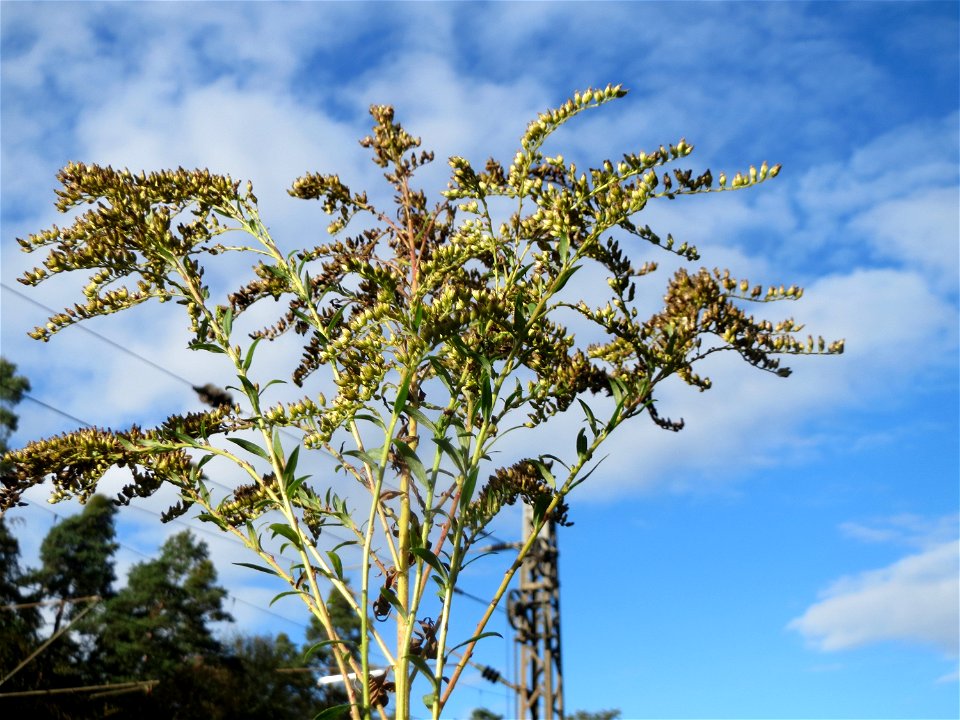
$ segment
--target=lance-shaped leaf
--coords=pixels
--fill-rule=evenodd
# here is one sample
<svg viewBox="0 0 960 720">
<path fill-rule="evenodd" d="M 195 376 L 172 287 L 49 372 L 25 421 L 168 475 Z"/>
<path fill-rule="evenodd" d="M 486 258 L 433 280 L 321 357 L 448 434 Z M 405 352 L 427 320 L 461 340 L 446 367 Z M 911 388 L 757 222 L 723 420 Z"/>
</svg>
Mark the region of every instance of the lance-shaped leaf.
<svg viewBox="0 0 960 720">
<path fill-rule="evenodd" d="M 259 565 L 251 563 L 243 562 L 235 562 L 231 564 L 247 567 L 271 575 L 279 577 L 279 574 L 273 569 L 266 566 Z"/>
<path fill-rule="evenodd" d="M 407 442 L 398 439 L 394 439 L 394 443 L 398 451 L 417 480 L 423 485 L 427 486 L 427 477 L 425 468 L 418 455 L 410 446 Z"/>
<path fill-rule="evenodd" d="M 492 631 L 487 631 L 474 636 L 464 641 L 449 649 L 448 653 L 451 653 L 458 649 L 487 637 L 493 637 L 502 638 L 502 634 Z"/>
<path fill-rule="evenodd" d="M 447 569 L 437 556 L 431 551 L 424 547 L 415 547 L 410 550 L 415 556 L 421 559 L 437 572 L 446 583 Z"/>
<path fill-rule="evenodd" d="M 249 452 L 269 461 L 269 456 L 265 450 L 255 443 L 245 439 L 229 437 L 227 440 L 243 448 Z"/>
</svg>

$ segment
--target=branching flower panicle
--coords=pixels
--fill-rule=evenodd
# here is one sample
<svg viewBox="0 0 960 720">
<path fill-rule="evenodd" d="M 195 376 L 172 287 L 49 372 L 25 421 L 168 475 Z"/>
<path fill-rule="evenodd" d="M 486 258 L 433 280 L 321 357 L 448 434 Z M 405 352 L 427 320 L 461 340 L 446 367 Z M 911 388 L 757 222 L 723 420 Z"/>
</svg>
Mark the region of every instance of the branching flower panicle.
<svg viewBox="0 0 960 720">
<path fill-rule="evenodd" d="M 30 487 L 52 480 L 52 501 L 89 498 L 109 468 L 125 468 L 131 477 L 119 500 L 149 496 L 169 482 L 181 495 L 166 519 L 191 511 L 241 540 L 327 630 L 338 673 L 360 679 L 345 685 L 353 719 L 384 717 L 388 702 L 398 718 L 410 717 L 413 678 L 427 683 L 426 707 L 438 719 L 532 541 L 523 544 L 461 654 L 450 653 L 461 639 L 450 636 L 455 590 L 469 551 L 504 507 L 519 501 L 532 507 L 537 532 L 546 523 L 568 524 L 570 492 L 596 470 L 598 448 L 628 420 L 643 413 L 662 428 L 678 432 L 684 424 L 660 414 L 659 385 L 672 375 L 702 391 L 713 382 L 697 372 L 701 359 L 718 352 L 733 352 L 758 369 L 786 377 L 784 354 L 838 354 L 844 344 L 807 336 L 791 317 L 776 323 L 747 314 L 749 304 L 798 300 L 800 288 L 756 285 L 720 269 L 689 268 L 701 255 L 699 249 L 637 221 L 650 202 L 749 188 L 777 176 L 781 167 L 765 163 L 731 175 L 677 166 L 694 152 L 685 139 L 581 169 L 560 154 L 546 155 L 546 145 L 557 128 L 627 94 L 616 85 L 582 92 L 530 122 L 510 163 L 490 159 L 479 169 L 462 157 L 449 158 L 450 182 L 435 203 L 414 182 L 418 169 L 435 159 L 399 123 L 391 106 L 372 106 L 373 132 L 360 142 L 382 170 L 394 204 L 384 209 L 331 173 L 307 172 L 291 184 L 290 196 L 316 201 L 330 218 L 328 242 L 295 251 L 283 250 L 262 221 L 252 187 L 204 170 L 139 173 L 71 162 L 59 175 L 58 210 L 92 205 L 65 228 L 55 227 L 19 241 L 25 251 L 47 250 L 46 259 L 20 280 L 29 286 L 74 270 L 92 273 L 79 301 L 30 334 L 42 341 L 78 321 L 127 309 L 153 298 L 184 304 L 192 337 L 189 349 L 217 353 L 235 373 L 239 401 L 213 385 L 194 388 L 211 410 L 174 416 L 155 429 L 114 431 L 89 427 L 7 452 L 0 507 L 13 507 Z M 494 447 L 507 432 L 539 425 L 572 408 L 584 417 L 559 457 L 546 454 L 496 466 Z M 300 354 L 285 370 L 306 395 L 290 403 L 271 398 L 273 382 L 254 361 L 258 344 L 286 335 L 299 338 Z M 246 251 L 254 257 L 254 278 L 217 301 L 203 279 L 206 266 L 225 251 Z M 667 283 L 662 308 L 638 308 L 637 285 L 654 277 L 656 261 L 634 262 L 639 248 L 673 253 L 685 263 Z M 326 600 L 331 586 L 360 619 L 360 648 L 345 647 L 337 635 Z M 242 338 L 234 321 L 265 298 L 284 303 L 274 321 Z M 212 497 L 203 468 L 213 458 L 230 463 L 238 475 L 224 496 Z M 586 266 L 605 274 L 607 283 L 577 295 L 569 281 Z M 305 473 L 301 457 L 316 450 L 336 459 L 333 473 Z M 367 501 L 351 507 L 343 483 L 367 492 Z M 226 231 L 249 237 L 248 244 L 226 246 L 218 241 Z M 348 540 L 330 549 L 326 527 L 347 533 Z M 387 659 L 388 675 L 372 672 L 372 652 Z M 506 219 L 491 209 L 498 198 L 514 208 Z M 590 328 L 588 333 L 569 329 L 571 313 Z M 613 402 L 589 404 L 596 393 L 608 394 Z"/>
</svg>

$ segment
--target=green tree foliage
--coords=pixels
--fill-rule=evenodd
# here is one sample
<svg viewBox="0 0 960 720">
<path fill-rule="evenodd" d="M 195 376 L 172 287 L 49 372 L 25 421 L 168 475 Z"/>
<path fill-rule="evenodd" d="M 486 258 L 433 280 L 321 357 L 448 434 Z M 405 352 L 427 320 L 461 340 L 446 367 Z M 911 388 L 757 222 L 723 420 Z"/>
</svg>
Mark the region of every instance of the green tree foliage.
<svg viewBox="0 0 960 720">
<path fill-rule="evenodd" d="M 108 591 L 114 576 L 113 508 L 109 500 L 99 495 L 93 497 L 82 512 L 51 528 L 42 546 L 48 549 L 62 536 L 62 528 L 69 528 L 74 539 L 96 537 L 98 552 L 65 552 L 54 582 L 38 585 L 44 570 L 20 571 L 17 542 L 0 518 L 0 599 L 4 604 L 50 598 L 54 587 L 78 592 L 92 587 L 90 578 L 97 578 L 103 601 L 0 688 L 0 715 L 7 717 L 56 717 L 74 720 L 109 716 L 120 719 L 303 720 L 332 705 L 342 703 L 346 695 L 335 686 L 317 687 L 317 675 L 328 674 L 330 659 L 323 648 L 313 654 L 309 665 L 304 664 L 304 651 L 283 634 L 276 636 L 237 636 L 225 643 L 216 638 L 212 623 L 231 619 L 222 607 L 226 592 L 216 584 L 216 573 L 205 546 L 186 531 L 168 539 L 157 559 L 137 564 L 130 572 L 128 585 L 117 592 Z M 0 615 L 0 655 L 4 675 L 42 643 L 36 607 Z M 46 697 L 3 697 L 3 693 L 30 690 L 74 688 L 146 680 L 159 681 L 148 691 L 93 693 L 80 691 Z M 345 622 L 343 636 L 357 638 L 357 618 L 341 609 L 334 622 Z M 55 556 L 44 554 L 44 565 L 54 565 Z M 74 542 L 74 550 L 89 547 Z M 318 637 L 318 628 L 307 633 Z M 76 562 L 81 555 L 87 564 Z"/>
<path fill-rule="evenodd" d="M 471 712 L 470 720 L 504 720 L 504 716 L 495 713 L 485 708 L 476 708 Z"/>
<path fill-rule="evenodd" d="M 72 162 L 60 172 L 57 208 L 91 207 L 71 223 L 18 240 L 25 251 L 49 250 L 44 262 L 20 278 L 27 286 L 73 270 L 92 271 L 81 300 L 30 333 L 41 341 L 86 318 L 123 311 L 153 299 L 181 304 L 192 337 L 188 348 L 220 355 L 235 374 L 240 403 L 170 418 L 157 428 L 114 431 L 92 428 L 36 442 L 6 455 L 14 465 L 0 492 L 0 507 L 14 506 L 25 490 L 53 477 L 53 500 L 90 497 L 110 466 L 133 470 L 122 499 L 151 495 L 167 482 L 181 493 L 167 520 L 191 510 L 242 541 L 260 558 L 259 568 L 284 580 L 324 628 L 340 675 L 356 674 L 361 683 L 345 686 L 354 720 L 385 714 L 388 702 L 400 718 L 410 717 L 412 680 L 425 680 L 430 714 L 439 718 L 502 596 L 545 522 L 566 522 L 569 493 L 594 472 L 601 447 L 622 424 L 642 416 L 673 432 L 684 424 L 666 417 L 657 403 L 660 384 L 673 376 L 702 392 L 712 386 L 698 366 L 709 354 L 732 352 L 760 370 L 786 377 L 779 354 L 839 354 L 843 343 L 796 336 L 802 326 L 790 319 L 775 322 L 747 313 L 751 305 L 798 299 L 800 288 L 751 284 L 725 270 L 681 267 L 667 280 L 662 307 L 638 308 L 636 287 L 658 269 L 647 257 L 658 248 L 690 264 L 700 258 L 697 249 L 636 221 L 649 202 L 749 188 L 775 177 L 781 168 L 765 163 L 731 175 L 675 167 L 694 151 L 686 141 L 599 162 L 585 171 L 544 146 L 561 125 L 625 95 L 619 85 L 580 93 L 529 124 L 511 161 L 490 160 L 479 170 L 463 157 L 452 157 L 450 185 L 433 201 L 413 181 L 419 168 L 433 159 L 383 105 L 372 107 L 373 133 L 360 142 L 383 172 L 394 201 L 391 208 L 347 187 L 336 174 L 308 173 L 293 182 L 290 195 L 322 203 L 333 239 L 314 248 L 283 248 L 267 229 L 251 186 L 206 170 L 137 172 Z M 503 507 L 519 500 L 532 506 L 535 529 L 491 594 L 489 605 L 469 637 L 449 636 L 455 589 L 471 549 Z M 498 466 L 495 445 L 510 431 L 536 428 L 567 409 L 583 416 L 561 456 L 537 454 Z M 289 372 L 296 386 L 310 385 L 303 398 L 286 403 L 271 395 L 276 371 L 256 364 L 257 344 L 284 335 L 299 338 L 303 354 Z M 206 266 L 227 251 L 249 253 L 255 277 L 226 296 L 216 297 L 204 277 Z M 359 618 L 361 651 L 356 656 L 331 620 L 327 594 L 331 586 Z M 215 457 L 230 462 L 243 477 L 225 496 L 212 490 L 202 468 Z M 336 457 L 338 474 L 305 475 L 297 467 L 302 454 L 317 450 Z M 258 301 L 283 300 L 283 314 L 269 327 L 251 326 L 246 314 Z M 606 284 L 583 293 L 569 280 L 587 268 L 606 276 Z M 321 542 L 323 526 L 338 526 L 352 538 L 331 551 Z M 348 481 L 366 492 L 366 500 L 351 508 L 341 488 Z M 370 672 L 374 649 L 391 666 L 388 678 Z M 271 536 L 297 554 L 291 563 L 278 555 Z M 359 582 L 349 583 L 343 567 L 360 564 Z M 648 252 L 636 263 L 620 243 Z"/>
<path fill-rule="evenodd" d="M 12 409 L 22 400 L 23 394 L 30 391 L 30 384 L 28 378 L 16 374 L 16 365 L 10 362 L 0 355 L 0 476 L 6 475 L 10 467 L 10 463 L 2 454 L 7 452 L 10 435 L 18 429 L 18 417 Z"/>
<path fill-rule="evenodd" d="M 130 570 L 127 585 L 106 602 L 96 622 L 97 652 L 99 661 L 111 676 L 117 679 L 163 678 L 175 675 L 181 668 L 203 663 L 221 653 L 222 648 L 209 623 L 232 619 L 222 606 L 227 591 L 216 584 L 216 570 L 209 558 L 206 544 L 195 539 L 188 530 L 169 537 L 163 545 L 157 559 L 136 564 Z"/>
<path fill-rule="evenodd" d="M 19 542 L 8 526 L 5 518 L 0 514 L 0 607 L 0 678 L 4 677 L 16 667 L 37 645 L 40 616 L 36 607 L 12 607 L 33 603 L 34 597 L 27 589 L 28 582 L 25 573 L 20 566 L 20 551 Z M 16 374 L 16 366 L 0 355 L 0 452 L 6 452 L 9 437 L 18 427 L 18 418 L 12 408 L 21 401 L 23 393 L 30 390 L 30 383 L 26 378 Z M 11 679 L 9 687 L 21 689 L 33 683 L 33 672 L 29 672 Z M 0 473 L 4 472 L 8 466 L 0 459 Z"/>
<path fill-rule="evenodd" d="M 16 365 L 0 356 L 0 452 L 7 452 L 7 442 L 11 434 L 18 429 L 18 416 L 14 413 L 12 408 L 22 400 L 23 394 L 30 391 L 31 387 L 28 378 L 16 374 Z"/>
<path fill-rule="evenodd" d="M 205 694 L 218 696 L 219 717 L 229 720 L 289 720 L 311 718 L 326 706 L 343 702 L 339 696 L 330 698 L 330 692 L 317 686 L 317 674 L 313 668 L 304 667 L 303 651 L 282 633 L 275 637 L 259 636 L 242 636 L 234 638 L 227 646 L 219 667 L 211 672 L 213 690 L 208 686 Z"/>
<path fill-rule="evenodd" d="M 621 710 L 604 710 L 593 712 L 580 710 L 571 715 L 567 716 L 565 720 L 616 720 L 621 717 Z"/>
<path fill-rule="evenodd" d="M 5 519 L 0 516 L 0 678 L 6 677 L 39 644 L 38 635 L 40 616 L 36 607 L 13 607 L 32 603 L 34 598 L 27 588 L 25 574 L 19 563 L 19 543 L 8 527 Z M 25 689 L 35 682 L 35 674 L 31 668 L 25 673 L 11 679 L 10 688 Z"/>
<path fill-rule="evenodd" d="M 112 558 L 117 548 L 114 518 L 117 507 L 103 495 L 94 495 L 84 506 L 82 512 L 59 522 L 50 529 L 40 548 L 41 567 L 31 575 L 31 580 L 39 585 L 43 597 L 54 599 L 72 599 L 95 596 L 105 599 L 111 597 L 115 577 Z M 59 606 L 54 621 L 53 632 L 59 630 L 62 620 L 74 617 L 85 605 L 81 603 L 66 603 Z"/>
</svg>

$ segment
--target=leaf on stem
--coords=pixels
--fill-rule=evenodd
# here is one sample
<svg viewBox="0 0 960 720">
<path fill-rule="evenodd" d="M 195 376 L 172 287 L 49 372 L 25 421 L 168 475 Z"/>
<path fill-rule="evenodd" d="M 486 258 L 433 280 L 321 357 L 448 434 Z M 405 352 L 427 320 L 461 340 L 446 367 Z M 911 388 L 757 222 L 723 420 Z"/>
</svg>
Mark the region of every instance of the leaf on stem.
<svg viewBox="0 0 960 720">
<path fill-rule="evenodd" d="M 394 439 L 394 443 L 410 470 L 421 484 L 427 486 L 427 477 L 425 467 L 416 452 L 411 448 L 407 442 L 398 439 Z"/>
<path fill-rule="evenodd" d="M 269 567 L 245 562 L 235 562 L 232 564 L 246 567 L 257 570 L 264 573 L 279 577 L 279 575 L 276 571 Z"/>
<path fill-rule="evenodd" d="M 269 457 L 265 450 L 258 445 L 248 440 L 241 438 L 234 438 L 230 437 L 225 439 L 243 448 L 249 452 L 258 456 L 265 460 L 269 460 Z"/>
<path fill-rule="evenodd" d="M 313 720 L 336 720 L 339 718 L 346 717 L 353 706 L 352 704 L 343 704 L 330 707 L 325 709 L 313 717 Z"/>
<path fill-rule="evenodd" d="M 445 581 L 448 576 L 448 570 L 434 553 L 430 550 L 424 547 L 413 547 L 410 552 L 430 565 Z"/>
<path fill-rule="evenodd" d="M 488 631 L 474 636 L 449 649 L 447 653 L 451 653 L 459 648 L 478 641 L 487 637 L 497 637 L 502 639 L 503 636 L 499 632 Z"/>
</svg>

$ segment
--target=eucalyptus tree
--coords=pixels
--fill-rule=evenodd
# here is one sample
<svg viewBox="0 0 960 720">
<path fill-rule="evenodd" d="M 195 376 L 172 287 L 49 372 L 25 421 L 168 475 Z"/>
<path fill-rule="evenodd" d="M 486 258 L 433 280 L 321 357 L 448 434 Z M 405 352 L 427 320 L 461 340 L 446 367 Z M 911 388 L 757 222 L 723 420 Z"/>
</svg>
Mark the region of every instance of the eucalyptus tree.
<svg viewBox="0 0 960 720">
<path fill-rule="evenodd" d="M 150 300 L 178 302 L 186 314 L 191 350 L 218 354 L 235 375 L 241 402 L 171 417 L 156 428 L 86 429 L 37 442 L 7 455 L 15 470 L 5 479 L 0 504 L 10 508 L 26 489 L 53 478 L 52 500 L 90 497 L 108 468 L 121 465 L 132 472 L 121 499 L 150 496 L 167 483 L 180 493 L 167 518 L 192 511 L 242 541 L 260 560 L 252 565 L 283 580 L 324 629 L 331 652 L 348 694 L 345 710 L 354 718 L 385 717 L 387 703 L 398 718 L 410 717 L 412 682 L 421 677 L 429 714 L 439 718 L 497 606 L 536 538 L 533 532 L 491 589 L 489 604 L 468 637 L 451 636 L 454 595 L 469 553 L 504 507 L 519 500 L 531 506 L 535 530 L 550 521 L 566 523 L 571 492 L 594 472 L 602 446 L 623 424 L 645 415 L 666 430 L 681 430 L 657 405 L 659 385 L 673 376 L 700 390 L 711 388 L 699 362 L 714 353 L 734 353 L 759 370 L 787 376 L 778 354 L 841 353 L 843 343 L 798 336 L 801 326 L 790 319 L 775 322 L 748 314 L 748 305 L 799 299 L 800 288 L 756 285 L 725 270 L 688 268 L 700 257 L 696 248 L 636 220 L 650 202 L 751 188 L 778 175 L 779 165 L 762 164 L 730 175 L 677 167 L 694 149 L 685 139 L 581 169 L 544 145 L 559 127 L 626 94 L 619 85 L 582 92 L 530 122 L 512 159 L 475 167 L 464 157 L 450 157 L 451 183 L 433 200 L 414 182 L 417 171 L 435 157 L 398 123 L 390 106 L 372 106 L 373 133 L 360 140 L 384 175 L 395 205 L 384 208 L 331 173 L 308 173 L 293 182 L 290 195 L 318 202 L 331 217 L 329 243 L 293 250 L 271 234 L 251 185 L 205 169 L 139 172 L 71 162 L 60 173 L 57 207 L 63 211 L 90 204 L 68 227 L 55 227 L 19 241 L 25 251 L 49 250 L 44 262 L 20 278 L 28 286 L 76 269 L 92 272 L 80 300 L 31 333 L 41 341 L 85 319 L 127 310 Z M 565 411 L 583 416 L 579 426 L 552 454 L 537 453 L 498 465 L 492 451 L 508 434 L 537 428 Z M 293 401 L 277 400 L 273 368 L 256 363 L 259 344 L 285 335 L 301 339 L 300 358 L 290 363 L 290 378 L 304 393 Z M 643 309 L 635 290 L 657 270 L 656 262 L 633 262 L 637 248 L 658 248 L 685 261 L 666 283 L 663 306 Z M 204 271 L 224 253 L 248 253 L 254 277 L 228 294 L 213 291 Z M 326 592 L 332 587 L 360 621 L 358 649 L 341 636 L 332 620 Z M 282 300 L 286 307 L 274 323 L 243 334 L 241 318 L 264 299 Z M 214 458 L 230 463 L 244 477 L 223 495 L 203 470 Z M 303 456 L 318 450 L 337 459 L 334 473 L 303 472 Z M 569 281 L 587 266 L 606 276 L 606 284 L 587 288 Z M 331 549 L 323 531 L 333 526 L 349 540 Z M 373 672 L 372 654 L 385 658 L 387 673 Z M 271 537 L 296 556 L 284 561 Z"/>
</svg>

